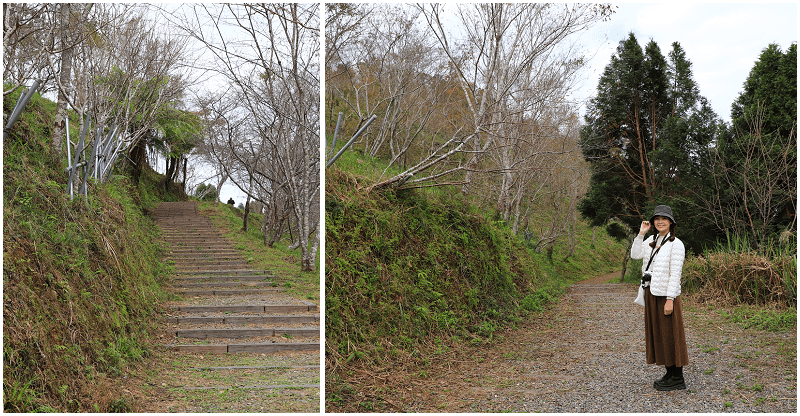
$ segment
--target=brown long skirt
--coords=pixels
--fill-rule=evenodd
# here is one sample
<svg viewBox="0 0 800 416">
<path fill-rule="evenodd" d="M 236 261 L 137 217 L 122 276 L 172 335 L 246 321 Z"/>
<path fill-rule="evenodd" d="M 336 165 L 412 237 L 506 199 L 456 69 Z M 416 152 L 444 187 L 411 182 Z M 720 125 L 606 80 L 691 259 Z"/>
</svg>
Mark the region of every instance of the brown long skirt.
<svg viewBox="0 0 800 416">
<path fill-rule="evenodd" d="M 673 300 L 673 314 L 664 316 L 664 307 L 667 300 L 665 296 L 656 296 L 651 294 L 648 286 L 645 290 L 645 323 L 646 363 L 662 366 L 674 366 L 683 367 L 689 363 L 687 347 L 685 339 L 685 331 L 682 316 L 682 308 L 680 296 Z"/>
</svg>

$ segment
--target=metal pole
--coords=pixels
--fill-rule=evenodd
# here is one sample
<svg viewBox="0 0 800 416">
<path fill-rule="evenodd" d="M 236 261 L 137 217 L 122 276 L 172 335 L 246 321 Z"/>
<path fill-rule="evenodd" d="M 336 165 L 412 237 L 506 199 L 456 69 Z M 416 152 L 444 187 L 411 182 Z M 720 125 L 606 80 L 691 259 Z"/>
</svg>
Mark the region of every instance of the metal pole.
<svg viewBox="0 0 800 416">
<path fill-rule="evenodd" d="M 78 146 L 76 150 L 72 165 L 69 167 L 70 171 L 70 174 L 68 182 L 68 191 L 70 195 L 70 200 L 74 199 L 74 185 L 75 173 L 78 167 L 78 160 L 80 159 L 81 151 L 84 141 L 84 134 L 82 134 L 79 140 Z M 85 133 L 85 125 L 84 129 L 83 133 Z"/>
<path fill-rule="evenodd" d="M 96 129 L 96 137 L 93 152 L 93 163 L 92 176 L 97 180 L 98 171 L 98 167 L 100 163 L 100 158 L 101 152 L 97 150 L 102 150 L 103 143 L 102 128 L 98 126 Z"/>
<path fill-rule="evenodd" d="M 5 138 L 7 133 L 12 127 L 15 123 L 27 104 L 30 99 L 35 92 L 38 88 L 42 80 L 37 79 L 28 91 L 23 95 L 21 95 L 11 115 L 7 121 L 3 131 L 3 136 L 5 140 Z"/>
<path fill-rule="evenodd" d="M 344 152 L 367 128 L 377 117 L 376 115 L 373 115 L 354 135 L 343 147 L 326 165 L 326 168 L 330 167 Z"/>
<path fill-rule="evenodd" d="M 109 160 L 103 173 L 103 178 L 107 177 L 107 176 L 112 168 L 114 163 L 115 163 L 119 155 L 120 147 L 121 147 L 123 143 L 119 142 L 116 147 Z"/>
<path fill-rule="evenodd" d="M 113 139 L 116 132 L 116 128 L 112 126 L 106 138 L 104 147 L 100 151 L 100 156 L 101 163 L 98 169 L 98 178 L 101 182 L 104 181 L 104 172 L 106 171 L 111 155 L 112 148 L 114 147 Z"/>
<path fill-rule="evenodd" d="M 75 150 L 75 155 L 72 164 L 69 168 L 70 170 L 70 174 L 67 186 L 71 201 L 74 197 L 74 185 L 75 173 L 78 167 L 78 161 L 82 152 L 85 136 L 88 128 L 89 120 L 89 115 L 87 112 L 85 119 L 84 124 L 78 144 Z"/>
<path fill-rule="evenodd" d="M 67 117 L 66 120 L 66 136 L 67 158 L 67 164 L 69 164 L 72 158 L 71 155 L 71 142 L 70 138 L 69 121 L 69 117 Z"/>
<path fill-rule="evenodd" d="M 332 154 L 335 149 L 338 134 L 343 113 L 341 111 L 338 115 L 337 121 L 332 141 L 331 149 L 328 153 L 328 158 Z"/>
<path fill-rule="evenodd" d="M 88 163 L 87 161 L 83 161 L 73 166 L 70 166 L 64 169 L 65 172 L 69 172 L 71 169 L 75 168 L 79 168 L 87 165 Z"/>
</svg>

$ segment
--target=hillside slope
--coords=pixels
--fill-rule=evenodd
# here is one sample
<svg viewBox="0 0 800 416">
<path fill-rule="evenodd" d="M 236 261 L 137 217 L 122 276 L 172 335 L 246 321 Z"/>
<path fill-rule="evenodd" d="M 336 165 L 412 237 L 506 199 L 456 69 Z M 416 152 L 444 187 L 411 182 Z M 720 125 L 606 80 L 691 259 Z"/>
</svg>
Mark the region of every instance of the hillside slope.
<svg viewBox="0 0 800 416">
<path fill-rule="evenodd" d="M 489 343 L 498 329 L 512 325 L 525 315 L 543 310 L 546 304 L 573 282 L 617 269 L 626 248 L 605 234 L 604 230 L 597 230 L 595 246 L 591 246 L 592 230 L 583 223 L 577 225 L 578 241 L 574 255 L 566 259 L 566 248 L 556 245 L 551 257 L 528 248 L 501 223 L 494 221 L 491 213 L 482 212 L 446 192 L 402 191 L 365 194 L 366 180 L 334 167 L 326 171 L 326 389 L 327 411 L 333 411 L 357 390 L 356 368 L 366 371 L 402 362 L 406 365 L 425 364 L 426 351 Z"/>
<path fill-rule="evenodd" d="M 124 175 L 113 175 L 107 184 L 89 183 L 89 198 L 71 201 L 65 192 L 64 155 L 52 155 L 49 139 L 55 104 L 36 94 L 4 142 L 3 223 L 3 373 L 4 411 L 127 411 L 131 409 L 130 399 L 116 381 L 125 378 L 127 366 L 148 355 L 147 339 L 153 328 L 153 317 L 167 296 L 160 285 L 168 275 L 166 266 L 160 261 L 163 248 L 153 243 L 157 238 L 154 223 L 143 213 L 157 200 L 176 196 L 152 194 L 158 179 L 148 170 L 137 189 Z M 4 108 L 13 108 L 19 93 L 4 97 Z"/>
</svg>

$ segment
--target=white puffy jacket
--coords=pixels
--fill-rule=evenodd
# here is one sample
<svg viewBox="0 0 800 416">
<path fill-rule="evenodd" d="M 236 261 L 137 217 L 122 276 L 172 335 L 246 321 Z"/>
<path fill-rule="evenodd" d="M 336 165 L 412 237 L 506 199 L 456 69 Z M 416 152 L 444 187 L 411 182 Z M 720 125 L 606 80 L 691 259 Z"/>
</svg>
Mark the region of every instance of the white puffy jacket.
<svg viewBox="0 0 800 416">
<path fill-rule="evenodd" d="M 648 272 L 652 275 L 652 279 L 650 283 L 650 290 L 653 295 L 658 296 L 665 296 L 669 299 L 673 299 L 681 294 L 681 282 L 682 268 L 685 256 L 685 248 L 683 243 L 677 238 L 671 242 L 667 241 L 653 259 Z M 645 241 L 643 236 L 637 235 L 633 243 L 631 251 L 631 258 L 636 259 L 643 259 L 642 270 L 644 274 L 651 254 L 655 249 L 648 246 L 655 236 L 652 236 Z"/>
</svg>

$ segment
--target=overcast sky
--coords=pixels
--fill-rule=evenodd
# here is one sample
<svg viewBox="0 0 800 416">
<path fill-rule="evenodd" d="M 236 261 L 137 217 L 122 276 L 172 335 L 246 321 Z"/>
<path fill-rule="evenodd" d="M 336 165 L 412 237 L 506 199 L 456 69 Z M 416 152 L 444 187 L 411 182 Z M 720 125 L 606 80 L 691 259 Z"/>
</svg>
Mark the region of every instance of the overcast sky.
<svg viewBox="0 0 800 416">
<path fill-rule="evenodd" d="M 656 41 L 665 57 L 675 41 L 680 43 L 692 65 L 693 74 L 701 95 L 705 96 L 718 116 L 729 122 L 731 105 L 741 91 L 744 82 L 762 50 L 772 43 L 777 43 L 784 52 L 797 38 L 797 3 L 697 3 L 677 2 L 673 3 L 613 3 L 616 11 L 609 21 L 599 23 L 588 32 L 581 34 L 579 40 L 594 54 L 585 73 L 585 80 L 574 98 L 585 99 L 594 95 L 600 75 L 618 46 L 620 40 L 627 38 L 628 33 L 633 32 L 643 48 L 651 38 Z M 244 201 L 244 195 L 229 183 L 222 190 L 222 202 L 233 196 L 237 204 Z M 585 109 L 581 109 L 581 116 L 585 115 Z"/>
<path fill-rule="evenodd" d="M 580 37 L 598 52 L 590 62 L 591 67 L 586 73 L 587 78 L 583 90 L 586 96 L 594 95 L 601 74 L 621 40 L 625 39 L 632 31 L 643 48 L 652 39 L 656 41 L 665 57 L 675 41 L 680 43 L 692 65 L 693 74 L 701 95 L 705 96 L 718 116 L 729 123 L 731 105 L 741 91 L 744 82 L 762 50 L 772 43 L 777 43 L 784 52 L 797 40 L 797 3 L 697 3 L 677 2 L 672 4 L 642 3 L 613 3 L 617 8 L 610 21 L 598 24 L 588 33 Z"/>
</svg>

